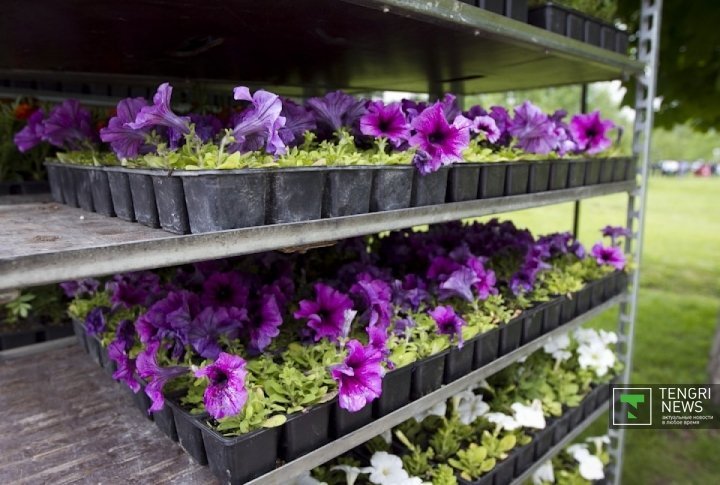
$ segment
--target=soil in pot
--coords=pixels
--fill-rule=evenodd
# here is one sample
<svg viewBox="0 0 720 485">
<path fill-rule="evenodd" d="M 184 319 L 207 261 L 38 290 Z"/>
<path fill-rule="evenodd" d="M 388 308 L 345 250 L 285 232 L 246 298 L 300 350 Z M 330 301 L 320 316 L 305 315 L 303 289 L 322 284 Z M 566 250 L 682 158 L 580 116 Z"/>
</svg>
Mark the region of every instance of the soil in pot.
<svg viewBox="0 0 720 485">
<path fill-rule="evenodd" d="M 374 169 L 370 167 L 358 167 L 340 167 L 328 168 L 326 178 L 323 196 L 322 217 L 326 218 L 339 217 L 360 214 L 364 214 L 369 212 L 373 173 Z"/>
<path fill-rule="evenodd" d="M 529 180 L 529 184 L 528 193 L 535 193 L 544 192 L 548 190 L 549 185 L 551 164 L 549 162 L 541 161 L 530 163 Z"/>
<path fill-rule="evenodd" d="M 135 215 L 135 219 L 141 224 L 153 228 L 159 228 L 160 226 L 157 207 L 155 197 L 155 192 L 152 179 L 149 175 L 141 173 L 133 173 L 128 171 L 128 177 L 132 198 L 132 203 Z"/>
<path fill-rule="evenodd" d="M 410 364 L 390 371 L 383 377 L 382 384 L 382 393 L 380 397 L 373 402 L 374 408 L 374 417 L 379 418 L 394 411 L 407 404 L 410 400 L 411 385 L 413 368 L 414 364 Z"/>
<path fill-rule="evenodd" d="M 472 371 L 473 365 L 475 343 L 474 340 L 469 342 L 465 342 L 461 349 L 454 346 L 450 348 L 446 358 L 443 381 L 447 384 L 462 377 Z"/>
<path fill-rule="evenodd" d="M 474 200 L 478 197 L 478 191 L 480 175 L 480 164 L 474 164 L 460 163 L 451 167 L 448 178 L 448 184 L 446 197 L 448 202 L 458 202 Z"/>
<path fill-rule="evenodd" d="M 135 222 L 135 212 L 133 207 L 132 196 L 128 174 L 122 171 L 109 168 L 105 168 L 108 179 L 113 206 L 114 211 L 117 217 L 123 220 L 131 222 Z"/>
<path fill-rule="evenodd" d="M 530 168 L 530 163 L 526 162 L 514 162 L 507 165 L 505 185 L 505 194 L 506 196 L 527 194 L 528 190 L 528 184 Z"/>
<path fill-rule="evenodd" d="M 370 403 L 363 408 L 356 412 L 350 412 L 340 407 L 338 401 L 335 399 L 332 409 L 332 421 L 333 423 L 332 430 L 334 438 L 339 438 L 356 430 L 372 422 L 373 418 L 372 410 L 374 406 Z"/>
<path fill-rule="evenodd" d="M 330 438 L 329 430 L 331 414 L 333 403 L 323 403 L 312 406 L 301 412 L 295 413 L 287 418 L 286 422 L 283 426 L 280 455 L 283 460 L 290 461 L 303 455 L 327 443 Z"/>
<path fill-rule="evenodd" d="M 411 391 L 411 399 L 417 399 L 436 390 L 441 386 L 443 382 L 445 363 L 445 358 L 447 351 L 444 351 L 423 359 L 416 362 L 413 369 Z"/>
<path fill-rule="evenodd" d="M 91 184 L 91 190 L 93 201 L 94 210 L 99 214 L 110 217 L 114 217 L 115 213 L 107 173 L 101 168 L 97 167 L 89 170 L 89 176 Z"/>
<path fill-rule="evenodd" d="M 448 181 L 449 167 L 443 167 L 435 172 L 426 175 L 422 175 L 419 171 L 415 171 L 411 201 L 411 207 L 417 207 L 441 204 L 445 202 Z"/>
<path fill-rule="evenodd" d="M 370 212 L 376 212 L 408 208 L 410 205 L 415 168 L 411 166 L 384 166 L 374 170 L 370 199 Z"/>
<path fill-rule="evenodd" d="M 505 192 L 505 182 L 507 167 L 507 163 L 485 163 L 481 165 L 478 192 L 477 198 L 481 199 L 497 197 L 502 197 Z"/>
<path fill-rule="evenodd" d="M 325 168 L 294 168 L 282 169 L 270 172 L 269 180 L 266 219 L 268 224 L 297 222 L 320 219 L 322 212 L 322 204 L 325 175 Z"/>
<path fill-rule="evenodd" d="M 177 234 L 188 234 L 190 230 L 182 179 L 178 177 L 166 175 L 153 175 L 152 177 L 160 225 L 165 230 Z"/>
<path fill-rule="evenodd" d="M 198 422 L 200 420 L 206 419 L 208 415 L 193 415 L 181 408 L 180 404 L 173 401 L 166 401 L 166 405 L 171 406 L 173 413 L 173 418 L 180 446 L 188 453 L 195 462 L 201 465 L 207 465 L 207 456 L 205 450 L 201 429 Z"/>
<path fill-rule="evenodd" d="M 473 369 L 477 369 L 482 367 L 497 359 L 499 351 L 500 328 L 496 327 L 477 336 L 475 340 L 475 347 L 473 363 Z"/>
<path fill-rule="evenodd" d="M 584 184 L 586 172 L 586 168 L 588 164 L 588 162 L 581 160 L 574 160 L 569 162 L 568 167 L 568 175 L 567 184 L 568 188 L 580 187 Z"/>
<path fill-rule="evenodd" d="M 515 350 L 520 346 L 523 332 L 523 324 L 525 317 L 522 313 L 520 316 L 516 317 L 507 323 L 500 326 L 499 352 L 499 356 L 505 355 Z"/>
<path fill-rule="evenodd" d="M 560 190 L 568 187 L 568 178 L 570 163 L 565 160 L 556 160 L 551 163 L 550 170 L 549 190 Z"/>
</svg>

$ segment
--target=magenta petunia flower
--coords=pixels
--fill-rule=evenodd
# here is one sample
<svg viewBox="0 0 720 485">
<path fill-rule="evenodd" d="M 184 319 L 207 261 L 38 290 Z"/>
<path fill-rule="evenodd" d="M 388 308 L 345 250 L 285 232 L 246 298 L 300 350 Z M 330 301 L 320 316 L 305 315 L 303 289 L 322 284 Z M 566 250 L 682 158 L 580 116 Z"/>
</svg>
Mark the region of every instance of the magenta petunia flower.
<svg viewBox="0 0 720 485">
<path fill-rule="evenodd" d="M 410 127 L 403 112 L 399 103 L 393 103 L 386 105 L 381 101 L 375 101 L 368 104 L 367 112 L 360 118 L 360 129 L 363 134 L 375 137 L 383 137 L 387 139 L 397 147 L 407 140 L 410 134 Z"/>
<path fill-rule="evenodd" d="M 91 114 L 87 109 L 83 108 L 77 100 L 69 99 L 54 108 L 43 122 L 42 135 L 44 140 L 55 146 L 68 149 L 80 149 L 85 147 L 96 140 L 96 135 Z"/>
<path fill-rule="evenodd" d="M 164 126 L 171 130 L 170 139 L 179 138 L 183 135 L 190 133 L 190 118 L 179 116 L 172 111 L 171 106 L 172 86 L 168 83 L 163 83 L 158 88 L 156 93 L 153 98 L 153 104 L 142 107 L 133 122 L 126 125 L 131 128 L 137 130 L 159 126 Z"/>
<path fill-rule="evenodd" d="M 613 267 L 618 270 L 622 270 L 625 268 L 626 262 L 625 256 L 621 248 L 614 246 L 603 246 L 602 243 L 596 243 L 591 250 L 591 256 L 594 257 L 599 265 L 608 265 Z"/>
<path fill-rule="evenodd" d="M 413 100 L 405 99 L 401 99 L 401 106 L 402 110 L 406 116 L 408 122 L 412 122 L 412 120 L 425 110 L 429 105 L 425 102 L 417 102 Z"/>
<path fill-rule="evenodd" d="M 248 398 L 248 394 L 245 385 L 245 379 L 247 375 L 246 367 L 246 361 L 241 357 L 221 352 L 215 362 L 197 370 L 194 375 L 199 378 L 207 378 L 209 382 L 204 395 L 204 404 L 207 412 L 215 419 L 219 419 L 229 416 L 234 416 L 241 412 Z"/>
<path fill-rule="evenodd" d="M 588 114 L 581 114 L 573 116 L 569 128 L 571 134 L 579 149 L 590 154 L 596 154 L 608 148 L 612 145 L 611 139 L 607 136 L 607 132 L 616 126 L 611 120 L 601 120 L 599 110 Z"/>
<path fill-rule="evenodd" d="M 547 154 L 551 152 L 557 144 L 557 140 L 554 123 L 536 106 L 529 101 L 525 101 L 524 103 L 515 109 L 515 115 L 508 129 L 509 133 L 517 139 L 520 148 L 530 153 L 541 154 Z"/>
<path fill-rule="evenodd" d="M 165 384 L 169 381 L 189 372 L 189 367 L 183 366 L 175 366 L 163 367 L 158 364 L 157 357 L 157 353 L 160 347 L 160 341 L 154 341 L 147 344 L 145 348 L 137 357 L 136 364 L 136 368 L 139 375 L 148 382 L 145 388 L 145 392 L 153 403 L 147 412 L 155 412 L 161 410 L 164 405 L 164 398 L 163 389 Z"/>
<path fill-rule="evenodd" d="M 374 278 L 367 273 L 363 273 L 358 276 L 357 282 L 350 289 L 350 293 L 359 300 L 361 306 L 365 311 L 361 318 L 367 322 L 370 327 L 378 325 L 384 328 L 389 326 L 392 313 L 392 292 L 391 288 L 385 281 Z"/>
<path fill-rule="evenodd" d="M 24 153 L 38 145 L 43 141 L 44 128 L 43 124 L 45 112 L 41 109 L 38 109 L 28 117 L 26 126 L 14 135 L 14 142 L 18 149 Z"/>
<path fill-rule="evenodd" d="M 467 301 L 473 301 L 474 297 L 472 289 L 475 284 L 480 282 L 474 270 L 467 267 L 463 267 L 453 272 L 439 287 L 439 298 L 443 300 L 454 297 L 458 297 Z"/>
<path fill-rule="evenodd" d="M 469 145 L 469 129 L 472 123 L 462 116 L 457 116 L 452 124 L 448 123 L 443 112 L 443 105 L 439 102 L 426 109 L 412 120 L 412 127 L 416 133 L 409 139 L 411 146 L 417 147 L 419 151 L 427 154 L 428 160 L 418 167 L 423 174 L 430 173 L 437 170 L 441 166 L 451 164 L 462 160 L 463 150 Z"/>
<path fill-rule="evenodd" d="M 317 283 L 314 287 L 316 295 L 316 300 L 300 300 L 298 311 L 293 314 L 296 319 L 306 319 L 308 327 L 313 331 L 315 342 L 325 337 L 332 341 L 337 341 L 342 335 L 346 319 L 345 312 L 352 309 L 352 301 L 348 296 L 322 283 Z"/>
<path fill-rule="evenodd" d="M 108 346 L 108 357 L 117 363 L 117 368 L 113 375 L 114 379 L 125 384 L 136 393 L 140 390 L 140 385 L 135 376 L 136 369 L 135 360 L 129 357 L 128 353 L 135 343 L 135 329 L 133 323 L 129 320 L 123 320 L 118 325 L 115 338 Z"/>
<path fill-rule="evenodd" d="M 234 148 L 242 152 L 253 151 L 265 149 L 266 152 L 275 155 L 280 155 L 286 153 L 286 146 L 279 134 L 279 130 L 285 125 L 286 119 L 281 115 L 282 107 L 282 101 L 278 95 L 262 90 L 257 90 L 252 96 L 247 86 L 234 87 L 234 99 L 251 102 L 250 106 L 242 112 L 233 129 L 235 139 Z"/>
<path fill-rule="evenodd" d="M 282 101 L 282 109 L 281 114 L 286 120 L 285 124 L 279 131 L 279 135 L 283 142 L 288 146 L 296 146 L 302 144 L 304 140 L 304 134 L 309 131 L 312 132 L 317 128 L 315 117 L 306 107 L 300 105 L 289 99 L 285 98 Z"/>
<path fill-rule="evenodd" d="M 153 148 L 146 144 L 147 136 L 149 132 L 149 128 L 137 129 L 132 128 L 128 125 L 134 122 L 141 109 L 147 105 L 147 101 L 141 97 L 135 98 L 127 98 L 120 101 L 117 106 L 117 114 L 109 120 L 108 126 L 100 130 L 100 137 L 103 142 L 109 143 L 117 156 L 121 158 L 134 158 L 143 153 L 148 153 Z"/>
<path fill-rule="evenodd" d="M 198 354 L 202 357 L 210 359 L 216 359 L 222 350 L 219 344 L 219 340 L 221 336 L 226 335 L 238 330 L 236 322 L 247 318 L 247 313 L 245 309 L 233 309 L 241 313 L 234 319 L 229 316 L 228 309 L 221 307 L 216 309 L 212 307 L 207 307 L 195 317 L 188 332 L 188 340 L 190 344 Z"/>
<path fill-rule="evenodd" d="M 456 96 L 450 93 L 445 93 L 442 100 L 437 101 L 442 105 L 444 116 L 449 123 L 453 123 L 456 118 L 461 115 L 461 109 L 457 101 Z"/>
<path fill-rule="evenodd" d="M 416 275 L 412 273 L 404 276 L 402 281 L 396 279 L 393 283 L 393 300 L 395 304 L 401 307 L 411 309 L 416 311 L 422 303 L 430 299 L 430 295 L 427 289 L 427 283 Z"/>
<path fill-rule="evenodd" d="M 483 115 L 470 118 L 472 122 L 471 131 L 484 134 L 485 138 L 491 143 L 496 143 L 500 138 L 501 132 L 492 116 Z"/>
<path fill-rule="evenodd" d="M 86 315 L 85 324 L 87 334 L 91 336 L 100 334 L 104 332 L 107 324 L 106 314 L 110 309 L 106 307 L 95 307 Z"/>
<path fill-rule="evenodd" d="M 171 292 L 163 299 L 153 304 L 147 312 L 141 315 L 136 321 L 136 329 L 142 343 L 146 343 L 156 340 L 168 339 L 174 343 L 172 357 L 179 359 L 183 354 L 188 343 L 188 334 L 191 324 L 195 317 L 199 313 L 200 305 L 198 297 L 193 293 L 183 290 Z"/>
<path fill-rule="evenodd" d="M 462 335 L 462 327 L 466 325 L 466 323 L 461 317 L 457 315 L 452 307 L 448 306 L 438 306 L 428 314 L 435 320 L 437 327 L 437 333 L 448 335 L 452 338 L 450 339 L 457 338 L 458 342 L 458 348 L 462 348 L 464 342 Z"/>
<path fill-rule="evenodd" d="M 478 299 L 483 300 L 487 299 L 490 295 L 497 294 L 496 282 L 497 283 L 495 272 L 492 270 L 485 268 L 481 258 L 473 257 L 468 259 L 467 264 L 474 272 L 478 280 L 473 285 L 477 293 Z"/>
<path fill-rule="evenodd" d="M 339 403 L 340 407 L 350 412 L 357 412 L 382 394 L 382 380 L 384 373 L 381 363 L 383 359 L 381 352 L 369 345 L 365 348 L 358 340 L 351 340 L 347 343 L 348 355 L 342 363 L 332 367 L 331 374 L 334 380 L 338 383 L 339 393 Z"/>
<path fill-rule="evenodd" d="M 202 293 L 200 297 L 200 301 L 203 306 L 222 307 L 236 307 L 241 308 L 246 307 L 249 293 L 249 287 L 246 281 L 236 272 L 231 271 L 229 272 L 218 272 L 213 274 L 204 281 Z"/>
<path fill-rule="evenodd" d="M 511 136 L 508 130 L 511 124 L 511 117 L 505 108 L 500 106 L 492 106 L 489 115 L 494 120 L 497 127 L 500 132 L 500 136 L 496 143 L 502 146 L 508 146 L 511 140 Z"/>
<path fill-rule="evenodd" d="M 321 98 L 311 98 L 307 100 L 306 105 L 314 112 L 318 130 L 322 138 L 330 137 L 335 132 L 343 127 L 354 128 L 359 121 L 361 117 L 365 112 L 364 101 L 358 100 L 354 97 L 341 91 L 329 92 Z"/>
<path fill-rule="evenodd" d="M 266 293 L 261 296 L 258 312 L 250 320 L 247 326 L 249 335 L 249 346 L 253 351 L 262 352 L 271 343 L 273 339 L 279 335 L 280 329 L 279 329 L 283 322 L 282 314 L 277 302 L 276 296 L 271 293 Z"/>
<path fill-rule="evenodd" d="M 611 245 L 616 246 L 619 238 L 624 237 L 628 237 L 631 235 L 629 229 L 621 226 L 613 226 L 607 225 L 601 230 L 603 237 L 611 237 Z"/>
</svg>

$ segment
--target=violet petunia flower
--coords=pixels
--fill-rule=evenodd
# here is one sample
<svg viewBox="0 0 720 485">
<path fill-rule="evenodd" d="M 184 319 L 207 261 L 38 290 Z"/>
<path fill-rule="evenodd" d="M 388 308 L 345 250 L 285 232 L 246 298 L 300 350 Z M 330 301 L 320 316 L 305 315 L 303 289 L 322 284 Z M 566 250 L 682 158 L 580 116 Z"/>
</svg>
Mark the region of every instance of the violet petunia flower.
<svg viewBox="0 0 720 485">
<path fill-rule="evenodd" d="M 45 113 L 41 108 L 35 111 L 28 117 L 26 126 L 14 135 L 14 142 L 20 152 L 24 153 L 38 145 L 43 141 L 44 128 L 43 124 Z"/>
<path fill-rule="evenodd" d="M 93 296 L 99 287 L 99 281 L 92 278 L 87 278 L 82 280 L 76 280 L 64 282 L 59 285 L 62 289 L 65 295 L 70 298 L 80 297 L 84 295 Z"/>
<path fill-rule="evenodd" d="M 454 260 L 445 256 L 438 256 L 432 259 L 427 271 L 426 276 L 429 280 L 434 280 L 440 282 L 445 281 L 452 273 L 461 268 L 461 264 Z"/>
<path fill-rule="evenodd" d="M 554 128 L 554 123 L 536 106 L 529 101 L 525 101 L 524 103 L 515 109 L 515 114 L 508 129 L 509 133 L 517 139 L 520 148 L 530 153 L 539 154 L 547 154 L 551 152 L 557 144 L 557 139 Z"/>
<path fill-rule="evenodd" d="M 474 300 L 473 289 L 474 285 L 480 281 L 474 271 L 467 267 L 463 267 L 453 272 L 439 287 L 439 298 L 443 300 L 454 297 L 458 297 L 466 301 L 470 302 Z"/>
<path fill-rule="evenodd" d="M 616 246 L 603 246 L 602 243 L 596 243 L 591 250 L 591 256 L 595 258 L 596 262 L 600 265 L 608 265 L 613 267 L 618 270 L 623 270 L 626 265 L 626 260 L 622 249 Z"/>
<path fill-rule="evenodd" d="M 85 324 L 86 331 L 89 336 L 93 336 L 101 334 L 105 331 L 107 323 L 106 314 L 109 310 L 107 307 L 95 307 L 86 315 Z"/>
<path fill-rule="evenodd" d="M 484 267 L 482 258 L 472 257 L 468 259 L 467 264 L 474 272 L 478 280 L 473 285 L 477 293 L 477 298 L 480 300 L 486 300 L 491 295 L 497 294 L 496 282 L 497 283 L 495 272 Z"/>
<path fill-rule="evenodd" d="M 173 342 L 173 349 L 172 356 L 177 359 L 182 356 L 188 343 L 188 334 L 192 322 L 199 312 L 200 306 L 198 297 L 193 293 L 183 290 L 179 291 L 172 291 L 164 298 L 153 304 L 147 312 L 141 315 L 136 321 L 136 328 L 141 341 L 146 344 L 152 341 L 167 339 Z"/>
<path fill-rule="evenodd" d="M 313 132 L 317 127 L 315 116 L 305 107 L 300 105 L 289 99 L 282 99 L 282 107 L 281 116 L 286 119 L 285 124 L 279 131 L 279 135 L 286 146 L 296 146 L 304 143 L 304 136 L 305 132 Z"/>
<path fill-rule="evenodd" d="M 129 308 L 139 305 L 146 306 L 151 304 L 157 297 L 160 291 L 160 279 L 158 275 L 152 272 L 146 271 L 137 272 L 115 275 L 111 280 L 106 283 L 106 290 L 110 291 L 110 298 L 113 308 L 122 307 Z"/>
<path fill-rule="evenodd" d="M 501 132 L 492 116 L 482 115 L 484 116 L 477 116 L 474 118 L 470 118 L 472 122 L 471 131 L 484 134 L 485 138 L 491 143 L 495 143 L 501 138 Z"/>
<path fill-rule="evenodd" d="M 532 291 L 535 283 L 535 275 L 528 271 L 524 270 L 520 270 L 512 275 L 509 282 L 509 286 L 511 290 L 514 295 L 518 295 L 522 293 Z"/>
<path fill-rule="evenodd" d="M 422 303 L 430 300 L 430 294 L 427 290 L 427 283 L 415 274 L 410 273 L 404 276 L 402 281 L 398 280 L 393 282 L 393 290 L 394 296 L 393 300 L 396 305 L 416 311 Z"/>
<path fill-rule="evenodd" d="M 249 348 L 258 352 L 263 352 L 267 346 L 269 346 L 273 339 L 279 335 L 280 327 L 283 322 L 282 314 L 275 295 L 270 293 L 262 294 L 257 313 L 250 320 L 247 326 L 249 337 Z"/>
<path fill-rule="evenodd" d="M 416 165 L 422 174 L 432 173 L 443 166 L 462 161 L 462 155 L 469 143 L 469 129 L 472 123 L 461 115 L 456 117 L 452 124 L 448 123 L 443 112 L 443 105 L 439 102 L 426 109 L 412 121 L 412 127 L 416 133 L 409 140 L 411 145 L 417 148 L 421 152 L 427 154 L 428 160 Z"/>
<path fill-rule="evenodd" d="M 298 311 L 293 314 L 296 319 L 307 319 L 307 326 L 313 331 L 315 342 L 327 337 L 330 341 L 337 341 L 342 335 L 346 319 L 345 311 L 352 310 L 352 300 L 346 295 L 322 283 L 317 283 L 314 287 L 316 295 L 316 300 L 300 300 Z"/>
<path fill-rule="evenodd" d="M 157 354 L 160 347 L 160 341 L 154 341 L 149 343 L 143 351 L 138 356 L 136 360 L 136 369 L 139 375 L 148 382 L 145 388 L 145 392 L 150 398 L 152 402 L 148 412 L 156 412 L 161 410 L 164 405 L 164 399 L 163 388 L 167 382 L 188 373 L 191 368 L 184 366 L 172 366 L 164 367 L 160 365 L 157 360 Z"/>
<path fill-rule="evenodd" d="M 458 344 L 458 348 L 462 348 L 464 342 L 462 335 L 462 327 L 466 325 L 466 323 L 461 317 L 457 315 L 452 307 L 448 306 L 438 306 L 428 314 L 435 320 L 437 327 L 437 332 L 440 334 L 449 335 L 451 339 L 457 338 Z"/>
<path fill-rule="evenodd" d="M 80 149 L 95 141 L 96 137 L 91 114 L 87 109 L 83 108 L 77 100 L 69 99 L 54 108 L 43 122 L 42 134 L 43 140 L 48 142 L 53 145 L 58 147 L 75 150 Z"/>
<path fill-rule="evenodd" d="M 365 112 L 364 101 L 358 100 L 354 97 L 341 91 L 336 91 L 325 94 L 322 98 L 311 98 L 307 100 L 306 105 L 314 112 L 318 130 L 322 138 L 327 138 L 340 129 L 344 127 L 354 129 L 361 117 Z"/>
<path fill-rule="evenodd" d="M 577 144 L 579 149 L 590 154 L 596 154 L 608 148 L 612 145 L 611 139 L 607 136 L 607 132 L 616 126 L 611 120 L 601 120 L 599 110 L 588 114 L 581 114 L 573 116 L 569 128 L 573 138 Z"/>
<path fill-rule="evenodd" d="M 221 352 L 215 362 L 197 370 L 194 375 L 199 378 L 207 378 L 209 382 L 204 395 L 204 404 L 207 412 L 215 419 L 236 415 L 242 411 L 248 397 L 245 381 L 247 375 L 246 366 L 246 361 L 241 357 Z"/>
<path fill-rule="evenodd" d="M 113 374 L 114 379 L 125 384 L 136 393 L 140 390 L 140 385 L 135 376 L 136 368 L 136 360 L 129 357 L 129 352 L 135 342 L 136 333 L 133 323 L 129 320 L 122 320 L 118 325 L 115 338 L 108 346 L 108 357 L 117 364 L 116 369 Z"/>
<path fill-rule="evenodd" d="M 382 381 L 384 370 L 381 364 L 383 359 L 381 353 L 372 346 L 363 346 L 358 340 L 350 340 L 347 344 L 348 354 L 343 363 L 331 367 L 331 375 L 338 384 L 339 395 L 338 399 L 340 407 L 350 412 L 357 412 L 382 394 Z"/>
<path fill-rule="evenodd" d="M 510 144 L 512 135 L 508 131 L 511 124 L 511 117 L 505 108 L 500 106 L 492 106 L 489 115 L 494 120 L 500 134 L 499 138 L 496 143 L 502 146 L 507 146 Z"/>
<path fill-rule="evenodd" d="M 127 98 L 120 101 L 117 106 L 116 115 L 109 120 L 108 126 L 100 130 L 100 137 L 103 142 L 110 143 L 112 149 L 119 158 L 135 158 L 144 153 L 149 153 L 154 148 L 146 144 L 147 137 L 149 133 L 149 128 L 135 129 L 130 127 L 129 124 L 134 122 L 141 109 L 147 106 L 147 101 L 141 97 L 135 98 Z"/>
<path fill-rule="evenodd" d="M 429 105 L 425 102 L 419 102 L 412 100 L 406 99 L 402 99 L 401 102 L 402 111 L 405 113 L 408 122 L 412 122 L 412 120 L 424 111 Z"/>
<path fill-rule="evenodd" d="M 153 104 L 141 108 L 136 117 L 135 121 L 126 125 L 131 128 L 137 130 L 159 126 L 167 127 L 170 131 L 169 136 L 172 142 L 182 136 L 190 133 L 190 118 L 179 116 L 173 112 L 170 105 L 173 87 L 168 83 L 163 83 L 158 88 L 156 93 L 153 98 Z"/>
<path fill-rule="evenodd" d="M 384 280 L 376 279 L 366 273 L 364 273 L 358 276 L 358 280 L 350 289 L 350 293 L 360 300 L 360 305 L 366 310 L 362 317 L 372 327 L 378 325 L 385 329 L 389 326 L 392 312 L 392 291 L 390 286 Z"/>
<path fill-rule="evenodd" d="M 240 312 L 234 319 L 230 317 L 228 309 L 221 307 L 216 309 L 212 307 L 207 307 L 195 317 L 188 332 L 188 341 L 193 348 L 201 357 L 211 359 L 216 359 L 222 350 L 218 341 L 222 335 L 227 335 L 237 330 L 236 321 L 247 319 L 247 313 L 245 309 L 233 309 Z"/>
<path fill-rule="evenodd" d="M 204 114 L 206 115 L 192 113 L 189 116 L 190 121 L 194 124 L 195 129 L 195 133 L 201 141 L 205 143 L 213 141 L 217 135 L 223 130 L 223 124 L 219 118 L 211 114 Z"/>
<path fill-rule="evenodd" d="M 282 107 L 282 101 L 278 95 L 262 90 L 257 90 L 252 96 L 247 86 L 234 87 L 234 100 L 248 101 L 252 104 L 241 113 L 239 118 L 233 129 L 235 141 L 232 147 L 242 152 L 255 151 L 264 149 L 268 154 L 279 155 L 286 153 L 286 146 L 279 134 L 279 130 L 285 125 L 286 119 L 281 115 Z"/>
<path fill-rule="evenodd" d="M 624 227 L 620 226 L 613 226 L 607 225 L 601 230 L 603 237 L 611 237 L 611 245 L 616 246 L 619 238 L 624 237 L 628 237 L 631 235 L 630 230 Z"/>
<path fill-rule="evenodd" d="M 200 301 L 203 306 L 222 307 L 233 307 L 242 308 L 247 305 L 249 291 L 249 287 L 246 281 L 236 272 L 231 271 L 229 272 L 218 272 L 213 274 L 204 281 L 202 293 L 200 297 Z"/>
<path fill-rule="evenodd" d="M 381 101 L 370 102 L 367 108 L 367 112 L 360 118 L 360 129 L 363 134 L 379 138 L 384 137 L 397 147 L 407 140 L 410 135 L 410 127 L 403 112 L 399 103 L 391 103 L 386 105 Z"/>
<path fill-rule="evenodd" d="M 445 93 L 442 100 L 437 101 L 442 105 L 444 116 L 449 123 L 453 123 L 457 117 L 461 115 L 461 109 L 457 101 L 456 96 L 450 93 Z"/>
</svg>

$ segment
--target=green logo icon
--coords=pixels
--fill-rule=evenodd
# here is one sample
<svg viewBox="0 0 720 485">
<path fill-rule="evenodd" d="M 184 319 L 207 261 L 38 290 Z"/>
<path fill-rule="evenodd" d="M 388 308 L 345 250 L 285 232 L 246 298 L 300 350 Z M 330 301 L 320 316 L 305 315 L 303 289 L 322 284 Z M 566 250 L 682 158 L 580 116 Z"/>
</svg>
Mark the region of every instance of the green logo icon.
<svg viewBox="0 0 720 485">
<path fill-rule="evenodd" d="M 637 410 L 638 405 L 645 402 L 645 394 L 623 393 L 620 397 L 620 402 L 628 404 Z M 637 420 L 637 416 L 628 410 L 627 415 L 628 420 Z"/>
<path fill-rule="evenodd" d="M 643 387 L 612 387 L 612 416 L 611 425 L 617 427 L 623 427 L 652 426 L 653 419 L 652 418 L 652 389 Z"/>
</svg>

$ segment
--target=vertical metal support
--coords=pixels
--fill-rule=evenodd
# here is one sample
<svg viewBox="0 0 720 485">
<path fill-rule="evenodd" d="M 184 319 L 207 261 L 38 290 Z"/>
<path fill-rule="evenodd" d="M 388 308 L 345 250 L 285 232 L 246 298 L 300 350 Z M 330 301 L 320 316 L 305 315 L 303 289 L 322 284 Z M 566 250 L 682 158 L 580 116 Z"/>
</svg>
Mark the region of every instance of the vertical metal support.
<svg viewBox="0 0 720 485">
<path fill-rule="evenodd" d="M 653 124 L 653 103 L 656 96 L 656 82 L 658 63 L 662 0 L 642 0 L 637 44 L 638 59 L 645 64 L 644 72 L 636 76 L 635 117 L 633 131 L 633 153 L 638 159 L 638 186 L 628 197 L 627 227 L 632 235 L 626 239 L 626 253 L 631 254 L 636 267 L 631 276 L 631 287 L 626 301 L 620 305 L 620 312 L 618 326 L 618 356 L 624 366 L 621 383 L 630 383 L 635 326 L 637 311 L 640 276 L 639 270 L 642 256 L 646 210 L 650 149 Z M 615 485 L 621 484 L 625 435 L 625 429 L 610 429 L 611 444 L 609 450 L 612 461 L 609 480 Z"/>
<path fill-rule="evenodd" d="M 573 220 L 573 234 L 575 238 L 578 238 L 579 234 L 580 217 L 581 201 L 577 199 L 574 203 Z M 587 113 L 587 102 L 588 84 L 581 84 L 580 105 L 580 113 Z"/>
</svg>

